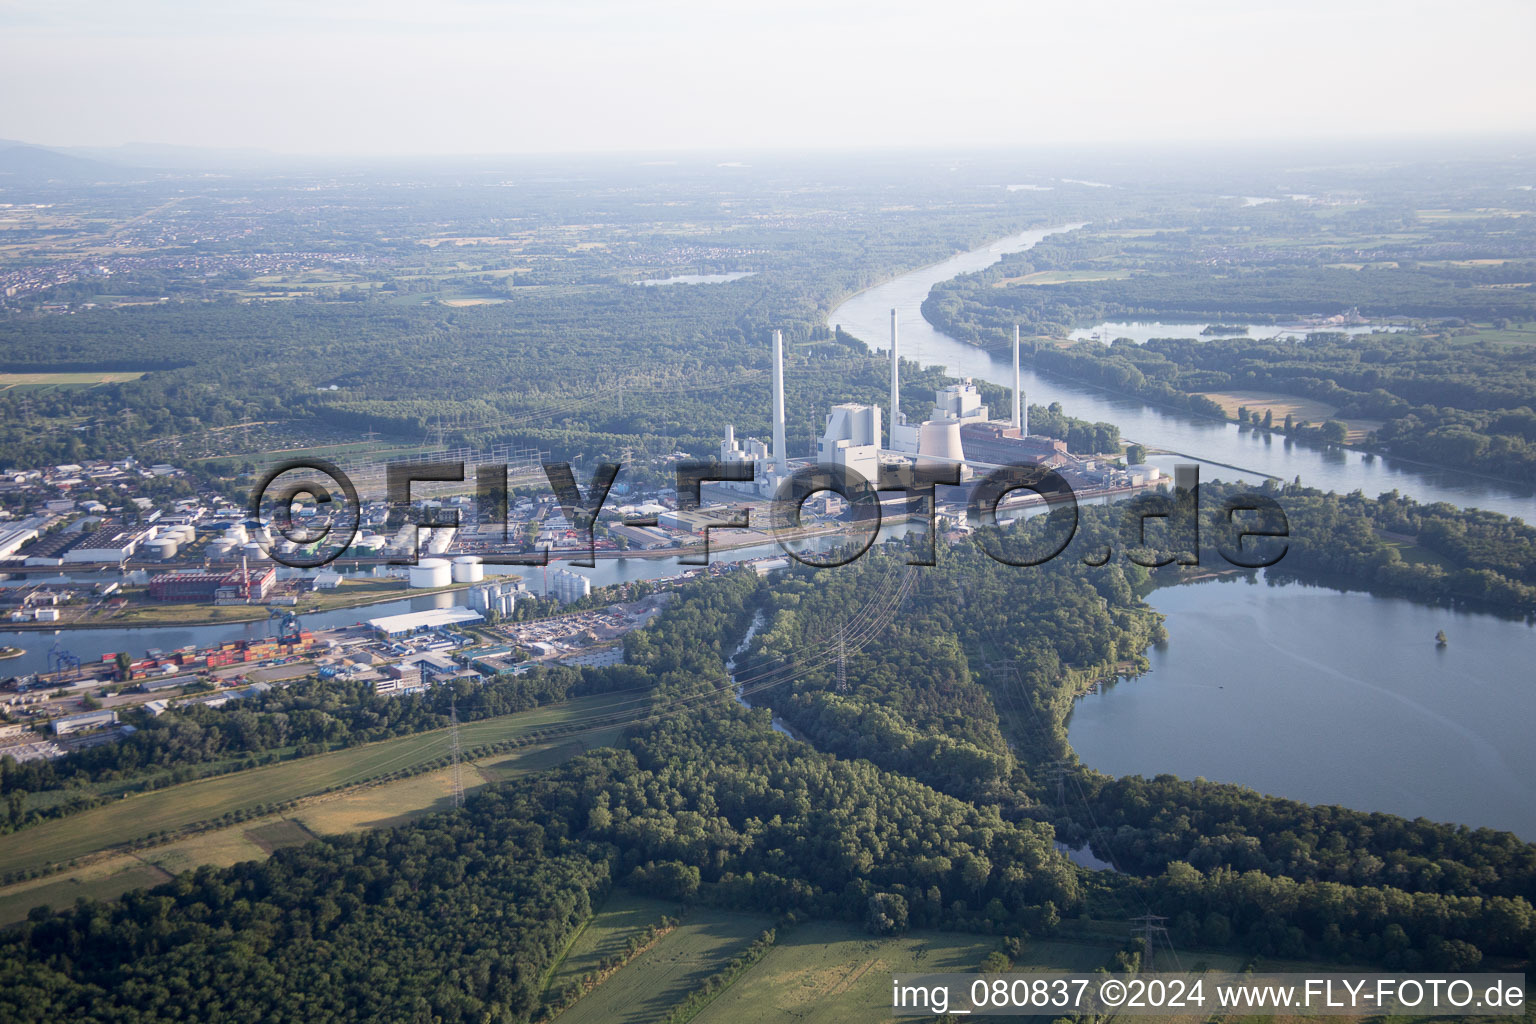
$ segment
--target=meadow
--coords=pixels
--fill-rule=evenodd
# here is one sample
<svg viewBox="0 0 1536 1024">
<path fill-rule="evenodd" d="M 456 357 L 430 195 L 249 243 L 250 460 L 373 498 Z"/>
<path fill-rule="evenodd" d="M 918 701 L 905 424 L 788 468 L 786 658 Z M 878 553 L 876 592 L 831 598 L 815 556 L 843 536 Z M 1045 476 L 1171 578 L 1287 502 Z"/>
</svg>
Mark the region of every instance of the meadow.
<svg viewBox="0 0 1536 1024">
<path fill-rule="evenodd" d="M 0 873 L 44 869 L 158 835 L 192 827 L 228 814 L 301 799 L 384 775 L 413 769 L 449 755 L 449 730 L 441 729 L 192 782 L 133 796 L 0 837 Z M 599 715 L 624 697 L 607 695 L 576 700 L 531 711 L 468 723 L 460 727 L 461 745 L 464 749 L 523 737 L 535 731 Z"/>
</svg>

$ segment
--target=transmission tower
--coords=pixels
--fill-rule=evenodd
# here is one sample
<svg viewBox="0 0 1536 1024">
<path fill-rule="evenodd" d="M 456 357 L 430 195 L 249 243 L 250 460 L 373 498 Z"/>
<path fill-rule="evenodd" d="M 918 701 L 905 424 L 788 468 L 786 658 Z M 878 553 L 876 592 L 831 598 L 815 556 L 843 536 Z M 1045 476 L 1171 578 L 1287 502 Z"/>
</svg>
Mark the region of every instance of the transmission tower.
<svg viewBox="0 0 1536 1024">
<path fill-rule="evenodd" d="M 848 691 L 848 685 L 846 669 L 846 625 L 838 636 L 838 654 L 836 672 L 836 693 L 845 695 Z"/>
<path fill-rule="evenodd" d="M 1143 973 L 1155 970 L 1155 952 L 1158 939 L 1162 941 L 1177 964 L 1178 958 L 1173 948 L 1166 924 L 1167 916 L 1146 913 L 1130 920 L 1138 927 L 1133 928 L 1132 935 L 1141 937 L 1143 948 L 1143 958 L 1142 969 Z"/>
<path fill-rule="evenodd" d="M 1056 805 L 1060 808 L 1065 809 L 1066 803 L 1065 782 L 1071 766 L 1070 762 L 1063 760 L 1057 760 L 1044 764 L 1044 770 L 1045 782 L 1054 784 L 1056 800 Z"/>
<path fill-rule="evenodd" d="M 451 749 L 453 776 L 454 802 L 456 808 L 462 808 L 464 800 L 461 772 L 461 750 L 459 730 L 459 722 L 456 710 L 456 694 L 451 696 L 450 706 L 451 722 Z"/>
</svg>

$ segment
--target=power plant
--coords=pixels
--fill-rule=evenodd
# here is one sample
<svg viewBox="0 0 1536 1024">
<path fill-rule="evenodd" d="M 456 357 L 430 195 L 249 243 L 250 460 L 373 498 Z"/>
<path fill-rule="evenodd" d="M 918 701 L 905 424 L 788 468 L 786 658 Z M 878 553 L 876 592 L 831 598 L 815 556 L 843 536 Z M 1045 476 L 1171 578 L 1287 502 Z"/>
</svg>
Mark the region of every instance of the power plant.
<svg viewBox="0 0 1536 1024">
<path fill-rule="evenodd" d="M 818 464 L 847 467 L 873 483 L 878 477 L 881 464 L 908 463 L 931 466 L 960 465 L 962 480 L 971 479 L 973 467 L 1029 463 L 1087 473 L 1102 472 L 1091 458 L 1072 457 L 1062 440 L 1028 435 L 1028 405 L 1022 384 L 1020 328 L 1015 326 L 1013 345 L 1013 374 L 1010 419 L 993 421 L 975 383 L 970 377 L 935 390 L 927 418 L 911 423 L 901 409 L 899 316 L 895 308 L 890 311 L 890 411 L 887 444 L 882 448 L 882 411 L 876 404 L 844 403 L 832 406 L 826 415 L 824 430 L 814 449 Z M 757 438 L 737 439 L 733 425 L 727 425 L 718 456 L 723 463 L 754 465 L 754 482 L 718 485 L 745 494 L 772 496 L 791 471 L 786 444 L 783 332 L 772 332 L 772 447 Z"/>
</svg>

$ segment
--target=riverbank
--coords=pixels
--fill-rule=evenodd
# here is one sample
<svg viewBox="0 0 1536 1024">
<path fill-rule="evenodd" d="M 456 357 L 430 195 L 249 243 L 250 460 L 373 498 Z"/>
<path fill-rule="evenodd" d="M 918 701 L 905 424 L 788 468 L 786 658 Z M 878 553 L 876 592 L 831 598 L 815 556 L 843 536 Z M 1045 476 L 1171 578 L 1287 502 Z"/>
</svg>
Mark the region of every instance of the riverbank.
<svg viewBox="0 0 1536 1024">
<path fill-rule="evenodd" d="M 1163 405 L 1041 369 L 1026 362 L 1022 378 L 1027 402 L 1046 406 L 1059 401 L 1067 413 L 1078 418 L 1116 424 L 1124 437 L 1201 462 L 1242 467 L 1256 478 L 1301 479 L 1309 485 L 1344 495 L 1356 490 L 1372 495 L 1395 490 L 1428 505 L 1440 502 L 1498 512 L 1530 522 L 1536 519 L 1536 491 L 1489 478 L 1347 448 L 1317 450 L 1305 445 L 1260 445 L 1225 418 L 1201 416 L 1176 404 Z M 1024 251 L 1047 235 L 1079 226 L 1029 231 L 856 292 L 831 311 L 826 323 L 862 341 L 871 351 L 888 346 L 891 308 L 899 310 L 903 359 L 925 366 L 940 365 L 948 375 L 1007 383 L 1012 379 L 1011 357 L 949 337 L 923 317 L 922 306 L 936 283 L 992 265 L 1006 253 Z"/>
<path fill-rule="evenodd" d="M 213 606 L 177 602 L 160 605 L 135 605 L 110 619 L 62 620 L 53 622 L 9 623 L 9 630 L 19 632 L 56 632 L 63 629 L 124 629 L 237 625 L 267 621 L 274 612 L 291 612 L 297 615 L 321 614 L 401 600 L 456 592 L 467 589 L 475 584 L 461 583 L 439 588 L 411 589 L 402 582 L 400 586 L 383 588 L 338 599 L 327 594 L 311 595 L 295 606 L 275 606 L 262 604 L 227 606 Z M 21 656 L 23 651 L 5 657 Z M 355 581 L 344 581 L 343 587 Z"/>
</svg>

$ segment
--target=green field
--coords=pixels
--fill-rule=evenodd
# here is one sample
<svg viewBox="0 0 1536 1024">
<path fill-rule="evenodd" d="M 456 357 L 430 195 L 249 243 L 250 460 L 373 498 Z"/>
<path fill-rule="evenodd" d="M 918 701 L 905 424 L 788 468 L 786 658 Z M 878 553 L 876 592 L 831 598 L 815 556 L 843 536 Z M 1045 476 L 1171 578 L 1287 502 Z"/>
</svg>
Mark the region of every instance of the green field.
<svg viewBox="0 0 1536 1024">
<path fill-rule="evenodd" d="M 999 947 L 997 937 L 955 933 L 917 932 L 894 938 L 877 939 L 845 923 L 817 922 L 788 929 L 765 957 L 693 1019 L 700 1024 L 753 1024 L 773 1022 L 841 1022 L 889 1020 L 891 975 L 903 972 L 968 972 L 978 970 L 983 957 Z M 1061 944 L 1060 965 L 1090 969 L 1104 962 L 1109 952 L 1098 947 Z M 1057 943 L 1042 947 L 1056 954 Z"/>
<path fill-rule="evenodd" d="M 93 372 L 23 373 L 0 373 L 0 391 L 14 389 L 33 390 L 81 388 L 134 380 L 144 376 L 145 371 L 97 371 Z"/>
<path fill-rule="evenodd" d="M 236 811 L 300 799 L 339 786 L 358 783 L 383 774 L 410 769 L 449 754 L 449 730 L 442 729 L 184 784 L 130 797 L 64 818 L 0 837 L 0 873 L 45 868 L 146 838 L 151 834 L 177 830 Z M 624 707 L 625 694 L 585 698 L 527 712 L 469 723 L 461 727 L 461 744 L 465 749 L 522 736 L 534 731 L 603 714 L 609 707 Z"/>
<path fill-rule="evenodd" d="M 224 866 L 268 856 L 276 848 L 304 843 L 318 836 L 399 825 L 428 813 L 450 809 L 453 804 L 452 770 L 446 768 L 401 779 L 312 798 L 284 812 L 196 834 L 138 852 L 109 855 L 62 874 L 21 882 L 0 890 L 0 926 L 21 920 L 32 907 L 46 904 L 56 908 L 72 905 L 77 898 L 113 899 L 130 889 L 160 884 L 176 874 L 203 865 Z M 462 777 L 466 794 L 490 782 L 499 782 L 544 769 L 594 747 L 613 742 L 621 729 L 614 727 L 587 731 L 576 739 L 536 745 L 466 763 Z M 676 909 L 672 904 L 656 903 L 658 907 Z"/>
<path fill-rule="evenodd" d="M 687 994 L 722 967 L 772 923 L 768 918 L 700 908 L 694 908 L 677 928 L 555 1019 L 562 1024 L 609 1024 L 618 1020 L 635 1024 L 660 1019 Z"/>
<path fill-rule="evenodd" d="M 557 993 L 568 984 L 576 982 L 589 973 L 598 972 L 605 960 L 623 955 L 626 942 L 666 916 L 678 917 L 683 909 L 678 904 L 644 897 L 626 889 L 615 889 L 603 906 L 593 916 L 573 942 L 547 982 L 545 993 Z"/>
</svg>

